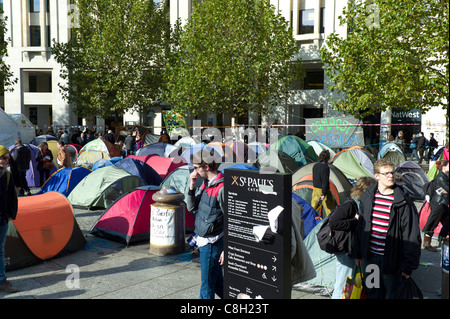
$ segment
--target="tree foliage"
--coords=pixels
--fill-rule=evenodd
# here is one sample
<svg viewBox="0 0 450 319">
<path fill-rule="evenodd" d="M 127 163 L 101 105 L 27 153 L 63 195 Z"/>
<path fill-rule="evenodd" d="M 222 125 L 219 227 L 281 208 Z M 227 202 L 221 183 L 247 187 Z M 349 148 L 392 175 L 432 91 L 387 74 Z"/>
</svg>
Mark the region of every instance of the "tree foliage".
<svg viewBox="0 0 450 319">
<path fill-rule="evenodd" d="M 8 56 L 8 43 L 11 39 L 5 39 L 6 29 L 7 31 L 6 24 L 6 17 L 4 17 L 2 9 L 0 9 L 0 58 L 1 56 L 0 65 L 0 95 L 6 91 L 13 91 L 13 85 L 17 83 L 17 78 L 14 78 L 9 65 L 4 62 L 4 57 Z"/>
<path fill-rule="evenodd" d="M 57 61 L 63 66 L 62 78 L 69 80 L 60 88 L 66 100 L 74 106 L 74 112 L 80 116 L 99 115 L 104 118 L 131 110 L 146 110 L 158 102 L 161 93 L 162 77 L 161 69 L 165 63 L 166 48 L 170 47 L 170 29 L 167 8 L 154 3 L 153 0 L 76 0 L 76 9 L 72 14 L 76 19 L 76 28 L 72 29 L 72 37 L 68 43 L 54 43 L 52 50 Z"/>
<path fill-rule="evenodd" d="M 292 31 L 285 19 L 265 0 L 205 0 L 201 2 L 193 2 L 194 6 L 192 15 L 180 33 L 180 41 L 165 70 L 165 80 L 167 87 L 165 98 L 174 108 L 194 114 L 208 112 L 227 113 L 234 116 L 246 114 L 249 110 L 260 113 L 266 113 L 270 106 L 285 102 L 290 93 L 290 84 L 302 75 L 301 62 L 293 63 L 292 59 L 299 49 L 292 36 Z"/>
<path fill-rule="evenodd" d="M 448 54 L 449 2 L 441 0 L 400 0 L 396 1 L 384 0 L 363 1 L 359 0 L 352 0 L 340 18 L 340 25 L 348 25 L 348 36 L 341 37 L 336 32 L 327 37 L 326 45 L 321 49 L 321 57 L 325 65 L 325 71 L 331 81 L 328 85 L 329 89 L 337 94 L 332 102 L 335 109 L 361 117 L 378 113 L 389 108 L 406 109 L 418 108 L 425 112 L 434 107 L 442 105 L 447 109 L 449 70 L 448 65 L 449 61 Z"/>
</svg>

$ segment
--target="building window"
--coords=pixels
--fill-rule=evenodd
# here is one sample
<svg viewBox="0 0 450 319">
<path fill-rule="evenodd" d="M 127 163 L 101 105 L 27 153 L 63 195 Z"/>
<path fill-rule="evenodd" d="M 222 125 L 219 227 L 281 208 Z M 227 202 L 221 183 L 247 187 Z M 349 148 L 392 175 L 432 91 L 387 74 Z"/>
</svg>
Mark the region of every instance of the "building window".
<svg viewBox="0 0 450 319">
<path fill-rule="evenodd" d="M 299 13 L 299 34 L 305 34 L 314 33 L 314 9 L 308 9 L 306 10 L 300 10 Z"/>
<path fill-rule="evenodd" d="M 36 13 L 40 12 L 40 0 L 29 0 L 29 11 L 32 13 Z"/>
<path fill-rule="evenodd" d="M 306 74 L 304 80 L 304 90 L 323 89 L 324 87 L 324 72 L 325 71 L 322 70 L 318 71 L 306 71 Z"/>
<path fill-rule="evenodd" d="M 41 46 L 41 39 L 40 30 L 40 26 L 30 26 L 30 46 Z"/>
<path fill-rule="evenodd" d="M 323 33 L 325 32 L 325 8 L 323 7 L 321 8 L 320 9 L 320 31 L 318 32 Z"/>
</svg>

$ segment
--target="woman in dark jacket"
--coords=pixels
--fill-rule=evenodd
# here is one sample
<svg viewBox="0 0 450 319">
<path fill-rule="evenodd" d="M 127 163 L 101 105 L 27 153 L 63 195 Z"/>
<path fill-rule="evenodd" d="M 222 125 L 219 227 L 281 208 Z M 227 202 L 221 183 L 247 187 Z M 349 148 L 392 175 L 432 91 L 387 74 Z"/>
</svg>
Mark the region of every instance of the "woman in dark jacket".
<svg viewBox="0 0 450 319">
<path fill-rule="evenodd" d="M 440 171 L 436 177 L 432 182 L 436 191 L 431 198 L 430 205 L 430 214 L 424 227 L 422 230 L 424 234 L 423 248 L 433 252 L 437 252 L 437 249 L 431 245 L 431 239 L 435 229 L 439 223 L 445 224 L 445 219 L 448 218 L 449 212 L 449 160 L 442 160 L 439 164 L 439 169 Z"/>
<path fill-rule="evenodd" d="M 336 258 L 336 263 L 335 282 L 332 299 L 342 299 L 343 291 L 347 277 L 350 277 L 355 266 L 354 259 L 350 257 L 353 243 L 353 237 L 359 217 L 358 210 L 359 201 L 362 195 L 368 187 L 377 182 L 373 177 L 360 177 L 353 187 L 351 193 L 351 199 L 343 203 L 335 209 L 333 213 L 328 217 L 330 229 L 337 231 L 345 232 L 345 238 L 346 244 L 343 246 L 348 248 L 345 251 L 335 254 Z"/>
<path fill-rule="evenodd" d="M 37 169 L 39 171 L 40 177 L 40 185 L 41 187 L 44 183 L 44 175 L 45 177 L 45 181 L 49 178 L 51 170 L 51 169 L 44 168 L 44 163 L 48 162 L 52 163 L 53 159 L 53 155 L 50 149 L 48 149 L 48 145 L 47 142 L 43 142 L 38 146 L 39 150 L 36 154 L 35 160 L 38 162 Z"/>
</svg>

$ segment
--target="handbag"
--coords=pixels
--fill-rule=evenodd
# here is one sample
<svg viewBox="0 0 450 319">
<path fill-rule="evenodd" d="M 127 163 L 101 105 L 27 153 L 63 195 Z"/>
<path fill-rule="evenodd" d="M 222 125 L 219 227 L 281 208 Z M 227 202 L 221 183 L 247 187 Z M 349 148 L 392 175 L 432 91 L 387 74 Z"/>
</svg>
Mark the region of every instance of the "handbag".
<svg viewBox="0 0 450 319">
<path fill-rule="evenodd" d="M 346 281 L 343 293 L 343 298 L 341 299 L 366 299 L 365 286 L 363 280 L 363 274 L 360 266 L 356 266 L 354 269 L 352 277 L 348 277 Z"/>
<path fill-rule="evenodd" d="M 410 149 L 416 149 L 417 146 L 416 143 L 411 143 L 410 145 Z"/>
<path fill-rule="evenodd" d="M 50 161 L 44 161 L 43 164 L 43 169 L 50 170 L 52 170 L 54 167 L 54 163 Z"/>
</svg>

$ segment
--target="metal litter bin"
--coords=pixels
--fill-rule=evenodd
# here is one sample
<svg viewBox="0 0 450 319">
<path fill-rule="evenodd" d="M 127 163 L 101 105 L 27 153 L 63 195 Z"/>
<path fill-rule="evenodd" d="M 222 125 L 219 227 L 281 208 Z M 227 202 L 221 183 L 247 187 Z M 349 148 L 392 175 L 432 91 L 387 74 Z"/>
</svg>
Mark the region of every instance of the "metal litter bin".
<svg viewBox="0 0 450 319">
<path fill-rule="evenodd" d="M 150 230 L 150 253 L 161 256 L 168 255 L 178 254 L 184 251 L 185 247 L 185 206 L 183 202 L 184 195 L 176 190 L 173 186 L 164 186 L 161 190 L 153 194 L 152 199 L 156 202 L 151 205 Z"/>
</svg>

